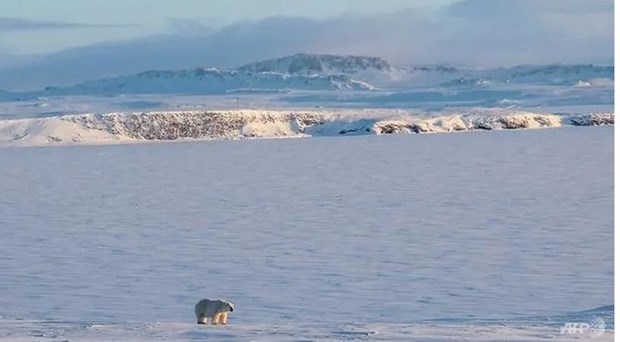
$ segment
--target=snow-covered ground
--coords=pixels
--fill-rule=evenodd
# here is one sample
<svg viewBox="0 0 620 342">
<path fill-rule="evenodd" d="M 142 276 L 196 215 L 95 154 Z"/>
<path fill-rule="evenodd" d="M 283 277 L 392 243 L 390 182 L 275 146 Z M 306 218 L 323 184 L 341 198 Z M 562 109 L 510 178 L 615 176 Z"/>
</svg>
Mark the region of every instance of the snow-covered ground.
<svg viewBox="0 0 620 342">
<path fill-rule="evenodd" d="M 0 148 L 0 341 L 181 341 L 210 339 L 220 341 L 462 341 L 613 340 L 613 128 L 613 122 L 613 66 L 573 65 L 520 66 L 496 69 L 461 69 L 449 66 L 395 66 L 377 57 L 300 54 L 223 70 L 202 67 L 177 70 L 157 70 L 26 92 L 0 91 L 0 147 L 73 146 L 69 148 Z M 195 326 L 192 306 L 203 297 L 228 299 L 237 304 L 227 327 Z M 264 139 L 246 143 L 232 139 L 322 137 L 318 139 Z M 135 144 L 167 141 L 178 144 Z M 411 134 L 465 132 L 469 134 Z"/>
<path fill-rule="evenodd" d="M 341 138 L 199 142 L 58 148 L 0 149 L 0 228 L 0 341 L 183 341 L 208 339 L 222 341 L 463 341 L 613 340 L 613 178 L 613 128 L 574 127 L 562 129 L 474 132 L 467 134 L 443 134 L 376 136 L 369 135 Z M 236 304 L 227 327 L 194 325 L 193 304 L 203 297 L 229 299 Z M 588 329 L 566 329 L 574 324 Z"/>
<path fill-rule="evenodd" d="M 73 341 L 77 342 L 98 341 L 133 341 L 137 342 L 158 341 L 185 341 L 204 340 L 227 341 L 262 341 L 266 342 L 291 341 L 397 341 L 407 342 L 412 341 L 440 342 L 453 341 L 540 341 L 549 340 L 561 342 L 570 341 L 613 341 L 613 331 L 602 331 L 595 328 L 569 333 L 560 333 L 564 322 L 521 322 L 495 322 L 429 323 L 397 324 L 375 323 L 292 324 L 286 323 L 233 325 L 213 327 L 205 327 L 186 322 L 116 323 L 71 322 L 60 321 L 0 320 L 0 341 L 22 342 Z M 590 315 L 579 321 L 589 324 L 595 316 Z M 602 309 L 609 318 L 613 313 L 613 309 Z"/>
</svg>

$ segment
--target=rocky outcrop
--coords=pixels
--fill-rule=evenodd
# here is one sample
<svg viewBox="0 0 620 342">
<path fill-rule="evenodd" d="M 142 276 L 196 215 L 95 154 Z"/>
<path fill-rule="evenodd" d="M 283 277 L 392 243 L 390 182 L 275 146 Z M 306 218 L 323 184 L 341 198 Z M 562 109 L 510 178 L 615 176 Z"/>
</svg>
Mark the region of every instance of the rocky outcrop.
<svg viewBox="0 0 620 342">
<path fill-rule="evenodd" d="M 115 113 L 70 115 L 55 117 L 0 121 L 0 145 L 14 145 L 23 146 L 76 143 L 94 143 L 153 141 L 165 141 L 189 139 L 204 140 L 344 135 L 433 133 L 484 130 L 506 130 L 543 128 L 569 126 L 598 126 L 614 124 L 614 113 L 595 113 L 570 116 L 544 113 L 489 111 L 435 115 L 402 115 L 398 117 L 368 113 L 350 113 L 336 112 L 239 110 L 232 111 L 151 112 L 143 113 Z"/>
<path fill-rule="evenodd" d="M 591 113 L 593 114 L 588 114 L 572 116 L 566 118 L 567 124 L 574 126 L 595 126 L 614 125 L 614 113 Z"/>
</svg>

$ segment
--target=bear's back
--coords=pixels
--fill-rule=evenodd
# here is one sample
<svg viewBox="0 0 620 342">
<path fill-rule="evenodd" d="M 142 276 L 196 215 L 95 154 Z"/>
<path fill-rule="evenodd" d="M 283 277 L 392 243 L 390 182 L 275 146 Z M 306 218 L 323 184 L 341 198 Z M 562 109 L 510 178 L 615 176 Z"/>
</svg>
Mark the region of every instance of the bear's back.
<svg viewBox="0 0 620 342">
<path fill-rule="evenodd" d="M 197 317 L 204 316 L 210 316 L 214 314 L 219 311 L 223 307 L 224 303 L 222 300 L 201 299 L 196 305 L 195 308 L 195 313 Z"/>
<path fill-rule="evenodd" d="M 213 310 L 215 306 L 215 301 L 208 299 L 202 299 L 196 304 L 195 309 L 195 313 L 197 317 L 201 316 L 206 315 L 207 311 L 210 307 L 212 311 Z"/>
</svg>

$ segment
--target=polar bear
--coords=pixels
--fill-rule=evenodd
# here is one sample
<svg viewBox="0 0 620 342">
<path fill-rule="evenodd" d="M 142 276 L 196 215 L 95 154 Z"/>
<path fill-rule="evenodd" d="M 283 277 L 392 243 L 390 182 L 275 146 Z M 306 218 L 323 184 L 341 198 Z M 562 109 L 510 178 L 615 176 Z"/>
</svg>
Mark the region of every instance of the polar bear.
<svg viewBox="0 0 620 342">
<path fill-rule="evenodd" d="M 197 320 L 197 324 L 208 324 L 208 318 L 211 318 L 211 322 L 213 325 L 220 324 L 227 325 L 227 320 L 228 312 L 233 312 L 234 308 L 234 304 L 227 301 L 222 300 L 218 300 L 202 299 L 195 306 L 195 313 Z"/>
</svg>

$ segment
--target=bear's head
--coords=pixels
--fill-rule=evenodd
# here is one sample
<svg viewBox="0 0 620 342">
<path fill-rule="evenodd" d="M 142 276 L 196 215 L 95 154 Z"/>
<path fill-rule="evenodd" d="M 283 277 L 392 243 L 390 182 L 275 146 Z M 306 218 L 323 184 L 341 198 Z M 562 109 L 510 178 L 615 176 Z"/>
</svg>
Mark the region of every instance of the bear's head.
<svg viewBox="0 0 620 342">
<path fill-rule="evenodd" d="M 234 310 L 234 304 L 230 302 L 227 301 L 223 301 L 223 307 L 225 310 L 226 311 L 233 312 Z"/>
</svg>

